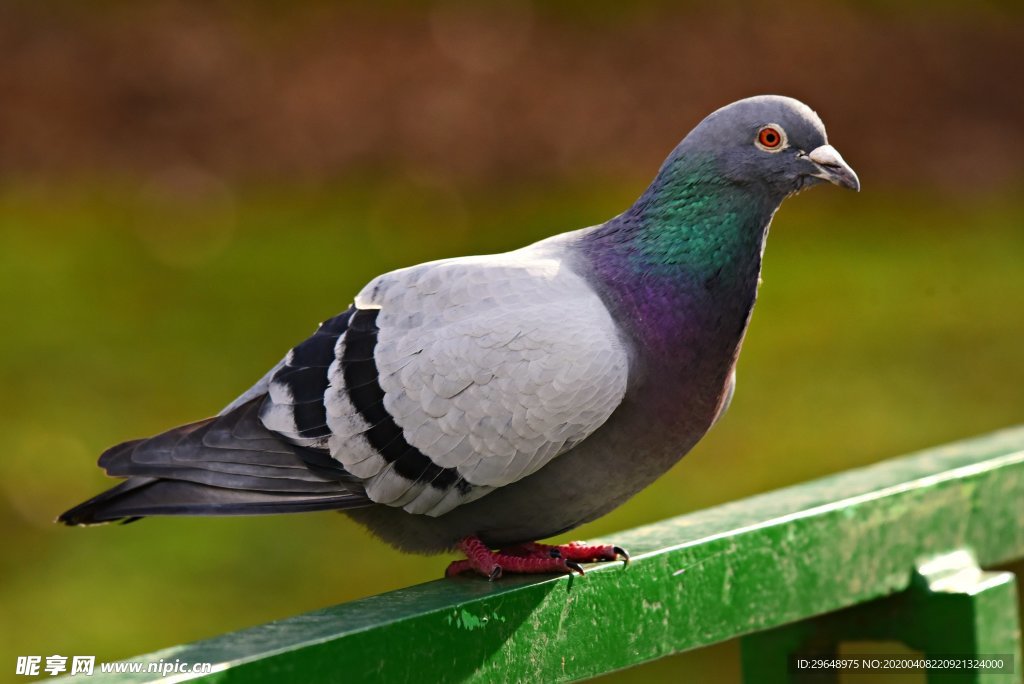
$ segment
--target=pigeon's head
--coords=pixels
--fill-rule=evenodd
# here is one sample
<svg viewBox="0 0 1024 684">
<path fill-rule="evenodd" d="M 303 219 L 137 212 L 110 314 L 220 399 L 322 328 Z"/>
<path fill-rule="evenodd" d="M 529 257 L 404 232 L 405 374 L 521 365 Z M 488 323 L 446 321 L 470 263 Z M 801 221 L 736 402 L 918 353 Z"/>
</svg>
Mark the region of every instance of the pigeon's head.
<svg viewBox="0 0 1024 684">
<path fill-rule="evenodd" d="M 786 97 L 770 95 L 747 98 L 733 103 L 710 114 L 682 141 L 674 157 L 692 159 L 713 159 L 718 171 L 732 182 L 745 185 L 764 186 L 779 199 L 825 180 L 845 188 L 859 190 L 860 184 L 856 174 L 835 148 L 828 144 L 824 126 L 816 113 L 800 101 Z"/>
</svg>

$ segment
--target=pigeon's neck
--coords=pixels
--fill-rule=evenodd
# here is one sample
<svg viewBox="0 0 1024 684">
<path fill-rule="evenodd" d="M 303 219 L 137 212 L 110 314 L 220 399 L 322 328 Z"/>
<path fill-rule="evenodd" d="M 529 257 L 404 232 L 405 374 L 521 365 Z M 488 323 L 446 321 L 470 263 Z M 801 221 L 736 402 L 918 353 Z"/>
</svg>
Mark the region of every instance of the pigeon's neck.
<svg viewBox="0 0 1024 684">
<path fill-rule="evenodd" d="M 679 366 L 692 371 L 696 366 L 713 361 L 713 375 L 724 372 L 719 359 L 706 359 L 706 349 L 720 350 L 732 366 L 756 296 L 763 249 L 770 220 L 781 199 L 771 197 L 760 188 L 739 186 L 722 177 L 711 163 L 686 165 L 670 159 L 654 182 L 627 212 L 581 235 L 581 248 L 597 287 L 624 328 L 645 350 L 644 356 L 663 366 Z"/>
</svg>

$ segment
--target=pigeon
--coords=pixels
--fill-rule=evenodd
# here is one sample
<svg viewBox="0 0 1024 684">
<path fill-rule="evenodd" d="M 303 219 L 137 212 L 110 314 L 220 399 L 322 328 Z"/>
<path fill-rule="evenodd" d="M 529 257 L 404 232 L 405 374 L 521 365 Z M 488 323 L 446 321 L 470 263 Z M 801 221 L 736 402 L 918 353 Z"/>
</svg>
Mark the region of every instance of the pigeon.
<svg viewBox="0 0 1024 684">
<path fill-rule="evenodd" d="M 346 310 L 331 318 L 218 415 L 108 449 L 98 464 L 123 482 L 60 515 L 59 523 L 86 525 L 158 515 L 237 515 L 341 510 L 385 542 L 408 552 L 431 554 L 459 550 L 467 557 L 448 566 L 447 576 L 473 572 L 493 580 L 505 573 L 583 573 L 582 563 L 623 560 L 629 555 L 619 546 L 578 542 L 556 546 L 538 542 L 603 516 L 652 483 L 691 450 L 727 409 L 736 386 L 736 363 L 756 298 L 765 243 L 772 216 L 786 197 L 823 182 L 859 191 L 859 178 L 828 140 L 821 120 L 809 106 L 788 97 L 766 95 L 736 101 L 708 115 L 672 151 L 649 186 L 627 211 L 599 225 L 560 234 L 508 253 L 437 260 L 383 274 L 365 286 Z"/>
</svg>

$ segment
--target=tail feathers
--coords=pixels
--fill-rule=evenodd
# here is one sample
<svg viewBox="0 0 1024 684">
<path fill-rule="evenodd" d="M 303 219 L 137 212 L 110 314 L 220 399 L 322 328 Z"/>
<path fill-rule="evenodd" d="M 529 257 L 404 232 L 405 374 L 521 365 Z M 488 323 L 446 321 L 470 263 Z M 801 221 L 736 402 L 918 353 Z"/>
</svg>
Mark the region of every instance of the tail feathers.
<svg viewBox="0 0 1024 684">
<path fill-rule="evenodd" d="M 86 525 L 153 515 L 250 515 L 352 508 L 372 505 L 361 484 L 327 453 L 322 453 L 286 442 L 263 426 L 258 417 L 261 396 L 220 416 L 179 427 L 151 438 L 123 443 L 108 450 L 100 458 L 100 464 L 110 475 L 128 478 L 123 482 L 62 514 L 57 521 L 69 525 Z"/>
<path fill-rule="evenodd" d="M 130 496 L 132 492 L 140 488 L 144 488 L 156 481 L 152 478 L 132 478 L 82 503 L 63 513 L 57 518 L 57 522 L 70 526 L 95 524 L 121 519 L 117 517 L 100 517 L 99 513 L 104 510 L 107 505 L 121 497 Z"/>
<path fill-rule="evenodd" d="M 366 506 L 365 496 L 348 492 L 318 493 L 289 493 L 228 489 L 185 481 L 140 477 L 133 477 L 60 515 L 56 522 L 71 526 L 99 524 L 121 520 L 130 522 L 141 517 L 155 515 L 250 515 L 333 510 Z"/>
</svg>

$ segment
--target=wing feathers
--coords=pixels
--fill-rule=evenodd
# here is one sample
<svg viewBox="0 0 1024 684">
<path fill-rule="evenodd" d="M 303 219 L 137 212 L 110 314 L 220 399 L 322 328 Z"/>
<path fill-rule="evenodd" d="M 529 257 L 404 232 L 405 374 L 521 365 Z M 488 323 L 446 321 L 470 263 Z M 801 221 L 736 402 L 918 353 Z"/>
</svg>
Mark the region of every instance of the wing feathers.
<svg viewBox="0 0 1024 684">
<path fill-rule="evenodd" d="M 624 396 L 628 367 L 627 355 L 610 314 L 588 284 L 556 259 L 542 259 L 528 249 L 518 253 L 435 262 L 387 274 L 370 283 L 356 298 L 357 309 L 336 349 L 342 372 L 332 367 L 327 420 L 335 434 L 346 438 L 329 442 L 333 454 L 351 471 L 366 479 L 369 498 L 417 513 L 439 515 L 490 490 L 525 477 L 589 435 L 609 417 Z M 354 417 L 346 404 L 357 408 Z"/>
</svg>

